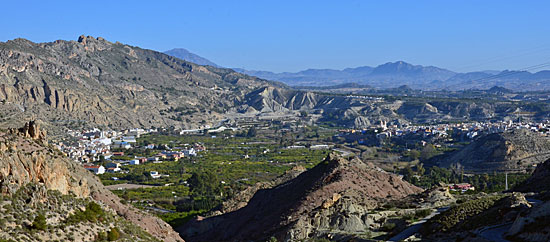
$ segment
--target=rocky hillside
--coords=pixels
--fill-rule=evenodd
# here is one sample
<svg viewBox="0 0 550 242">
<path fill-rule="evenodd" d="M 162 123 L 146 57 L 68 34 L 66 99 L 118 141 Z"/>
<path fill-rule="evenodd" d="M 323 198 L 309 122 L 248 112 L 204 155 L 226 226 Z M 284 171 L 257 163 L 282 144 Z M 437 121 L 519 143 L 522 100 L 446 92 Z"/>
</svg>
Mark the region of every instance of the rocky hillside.
<svg viewBox="0 0 550 242">
<path fill-rule="evenodd" d="M 440 166 L 448 167 L 458 163 L 463 166 L 465 170 L 471 170 L 491 172 L 494 171 L 519 170 L 523 170 L 530 167 L 535 164 L 541 163 L 550 157 L 550 140 L 546 137 L 541 136 L 537 133 L 522 129 L 509 132 L 491 134 L 480 137 L 464 148 L 458 151 L 442 157 L 436 158 Z"/>
<path fill-rule="evenodd" d="M 296 166 L 286 172 L 280 176 L 271 181 L 259 182 L 240 191 L 234 196 L 232 198 L 225 201 L 222 204 L 219 208 L 212 212 L 212 214 L 217 215 L 228 213 L 239 209 L 246 206 L 248 202 L 254 195 L 258 191 L 262 189 L 268 189 L 276 186 L 286 182 L 295 178 L 300 174 L 307 170 L 301 166 Z"/>
<path fill-rule="evenodd" d="M 550 159 L 544 162 L 539 164 L 533 173 L 530 178 L 515 187 L 514 186 L 514 191 L 523 192 L 537 192 L 550 191 Z"/>
<path fill-rule="evenodd" d="M 118 128 L 141 127 L 195 127 L 213 123 L 224 113 L 241 100 L 244 95 L 261 86 L 282 86 L 279 84 L 244 75 L 231 70 L 199 65 L 176 58 L 159 52 L 108 41 L 100 37 L 80 36 L 77 41 L 68 41 L 60 40 L 49 43 L 34 43 L 24 39 L 17 39 L 0 43 L 0 123 L 14 126 L 17 121 L 38 117 L 58 126 L 98 126 Z"/>
<path fill-rule="evenodd" d="M 445 100 L 430 101 L 390 100 L 374 100 L 369 98 L 317 93 L 293 90 L 280 83 L 268 81 L 238 73 L 233 70 L 195 64 L 155 51 L 108 41 L 100 37 L 80 36 L 77 42 L 60 40 L 49 43 L 34 43 L 24 39 L 17 39 L 0 43 L 0 125 L 16 128 L 21 120 L 43 119 L 45 128 L 53 135 L 64 134 L 63 129 L 80 129 L 87 127 L 122 129 L 137 127 L 147 128 L 156 127 L 196 128 L 217 124 L 219 120 L 245 115 L 280 114 L 297 114 L 301 111 L 318 114 L 309 116 L 340 126 L 366 128 L 383 120 L 393 124 L 424 123 L 436 120 L 471 120 L 502 119 L 520 114 L 532 114 L 524 119 L 541 119 L 550 116 L 548 109 L 535 106 L 522 107 L 510 102 L 488 102 L 472 100 L 453 101 Z M 424 68 L 410 66 L 404 63 L 392 63 L 377 69 L 378 75 L 394 71 L 422 76 Z M 350 72 L 367 71 L 362 69 Z"/>
<path fill-rule="evenodd" d="M 491 241 L 498 236 L 504 238 L 506 231 L 510 229 L 510 225 L 516 221 L 523 214 L 531 209 L 531 205 L 522 194 L 514 194 L 501 195 L 496 195 L 480 194 L 466 198 L 460 203 L 452 205 L 446 210 L 428 220 L 421 228 L 422 240 L 429 241 L 487 241 Z M 496 228 L 500 228 L 495 232 L 490 233 L 485 231 Z"/>
<path fill-rule="evenodd" d="M 51 198 L 46 196 L 50 190 L 56 191 L 61 195 L 66 195 L 70 198 L 88 200 L 97 202 L 106 210 L 113 211 L 115 219 L 127 221 L 138 226 L 142 230 L 163 241 L 182 241 L 180 237 L 172 230 L 170 226 L 158 218 L 140 211 L 128 205 L 122 204 L 119 198 L 104 187 L 97 177 L 66 157 L 64 155 L 47 144 L 45 132 L 40 130 L 38 123 L 30 122 L 22 128 L 0 131 L 0 191 L 3 196 L 13 197 L 23 188 L 30 185 L 43 192 L 33 194 L 34 198 L 28 201 L 35 201 L 49 202 Z M 64 210 L 67 216 L 79 210 Z M 31 208 L 31 206 L 24 205 L 23 208 Z"/>
<path fill-rule="evenodd" d="M 523 120 L 543 120 L 550 116 L 549 107 L 533 105 L 523 105 L 512 102 L 489 102 L 484 100 L 450 99 L 435 99 L 431 100 L 411 99 L 397 99 L 390 98 L 381 100 L 349 95 L 349 96 L 326 94 L 272 87 L 261 87 L 245 95 L 242 102 L 239 102 L 238 111 L 242 113 L 256 114 L 274 112 L 290 112 L 298 110 L 303 110 L 321 114 L 321 121 L 334 122 L 341 126 L 365 128 L 378 123 L 383 120 L 393 124 L 424 123 L 430 123 L 435 120 L 444 121 L 462 121 L 467 120 L 484 121 L 488 119 L 505 120 L 517 118 L 519 114 L 530 114 L 521 116 Z"/>
<path fill-rule="evenodd" d="M 541 119 L 550 116 L 549 110 L 536 106 L 524 108 L 510 102 L 494 103 L 468 100 L 458 101 L 439 100 L 435 101 L 373 100 L 369 98 L 317 93 L 293 90 L 280 83 L 268 81 L 242 74 L 229 69 L 198 65 L 163 53 L 123 44 L 110 42 L 100 37 L 80 36 L 77 41 L 60 40 L 49 43 L 34 43 L 24 39 L 17 39 L 0 43 L 0 126 L 14 127 L 19 125 L 20 120 L 42 119 L 51 136 L 63 133 L 61 129 L 91 127 L 122 129 L 137 127 L 167 127 L 198 128 L 202 126 L 217 124 L 219 120 L 240 115 L 260 115 L 266 113 L 296 113 L 303 110 L 315 113 L 323 121 L 334 122 L 339 126 L 364 128 L 383 120 L 396 124 L 409 123 L 424 123 L 436 120 L 471 120 L 502 119 L 518 113 L 533 115 L 528 118 Z M 423 76 L 427 72 L 445 75 L 449 74 L 436 68 L 421 67 L 403 63 L 389 63 L 373 70 L 359 68 L 347 71 L 354 74 L 368 71 L 380 76 L 393 72 L 409 75 Z"/>
<path fill-rule="evenodd" d="M 541 200 L 529 210 L 522 213 L 521 216 L 518 216 L 507 233 L 509 239 L 517 241 L 550 241 L 550 163 L 550 159 L 543 163 L 539 164 L 531 176 L 527 180 L 513 188 L 513 191 L 534 193 L 538 195 L 537 198 Z"/>
<path fill-rule="evenodd" d="M 260 190 L 252 197 L 246 206 L 238 210 L 218 216 L 207 218 L 199 218 L 188 223 L 179 229 L 181 235 L 188 241 L 224 241 L 265 240 L 275 236 L 278 240 L 291 241 L 321 237 L 330 234 L 344 234 L 363 233 L 369 231 L 374 222 L 366 217 L 368 211 L 377 207 L 382 201 L 404 197 L 410 194 L 421 192 L 421 189 L 405 182 L 396 176 L 385 172 L 369 163 L 365 163 L 356 158 L 350 160 L 331 154 L 323 162 L 293 179 L 270 189 Z"/>
</svg>

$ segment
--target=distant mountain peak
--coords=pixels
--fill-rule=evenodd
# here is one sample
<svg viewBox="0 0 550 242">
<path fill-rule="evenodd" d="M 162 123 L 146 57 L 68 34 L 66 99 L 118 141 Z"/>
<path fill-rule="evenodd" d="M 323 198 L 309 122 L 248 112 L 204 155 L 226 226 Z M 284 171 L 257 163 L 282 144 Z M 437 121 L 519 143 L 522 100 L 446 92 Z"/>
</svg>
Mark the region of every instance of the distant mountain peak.
<svg viewBox="0 0 550 242">
<path fill-rule="evenodd" d="M 193 53 L 188 50 L 184 48 L 176 48 L 163 52 L 164 53 L 171 56 L 190 62 L 201 65 L 207 65 L 216 67 L 220 67 L 220 66 L 205 58 Z"/>
<path fill-rule="evenodd" d="M 282 82 L 288 85 L 298 87 L 332 87 L 350 83 L 355 83 L 376 88 L 396 88 L 406 84 L 414 89 L 427 90 L 458 90 L 473 89 L 486 90 L 494 86 L 499 86 L 510 89 L 531 90 L 550 89 L 550 71 L 540 71 L 536 73 L 518 70 L 507 70 L 501 71 L 489 70 L 461 73 L 430 65 L 414 65 L 403 60 L 391 61 L 374 67 L 364 66 L 340 69 L 321 68 L 317 69 L 311 68 L 295 72 L 276 72 L 257 70 L 248 70 L 240 68 L 231 68 L 237 72 L 270 80 Z M 169 50 L 164 53 L 193 63 L 218 67 L 216 64 L 185 49 L 181 48 Z"/>
<path fill-rule="evenodd" d="M 444 80 L 456 74 L 449 70 L 444 69 L 432 66 L 413 65 L 404 61 L 397 61 L 395 62 L 390 62 L 380 65 L 373 69 L 371 74 L 376 75 L 402 75 L 425 76 L 431 76 L 435 79 Z"/>
</svg>

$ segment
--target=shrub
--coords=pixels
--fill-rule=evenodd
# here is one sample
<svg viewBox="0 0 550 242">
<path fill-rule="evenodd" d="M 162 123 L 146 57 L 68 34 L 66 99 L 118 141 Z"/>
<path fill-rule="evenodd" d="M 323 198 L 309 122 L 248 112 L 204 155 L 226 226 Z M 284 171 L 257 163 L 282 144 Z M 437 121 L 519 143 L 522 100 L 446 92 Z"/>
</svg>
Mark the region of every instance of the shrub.
<svg viewBox="0 0 550 242">
<path fill-rule="evenodd" d="M 389 232 L 393 231 L 393 230 L 396 226 L 396 224 L 394 223 L 385 223 L 381 228 L 382 231 Z"/>
<path fill-rule="evenodd" d="M 80 210 L 79 210 L 72 215 L 67 218 L 67 223 L 71 224 L 75 224 L 84 221 L 95 222 L 99 220 L 99 221 L 103 221 L 105 214 L 105 213 L 98 204 L 94 202 L 91 202 L 86 205 L 86 209 L 84 211 Z"/>
<path fill-rule="evenodd" d="M 109 241 L 115 241 L 119 239 L 120 238 L 120 234 L 118 229 L 116 228 L 112 228 L 109 232 L 107 236 Z"/>
<path fill-rule="evenodd" d="M 403 215 L 403 219 L 406 220 L 412 220 L 416 218 L 415 214 L 410 213 L 408 214 Z"/>
<path fill-rule="evenodd" d="M 418 218 L 423 218 L 428 216 L 432 213 L 431 209 L 423 209 L 421 210 L 417 210 L 415 213 L 415 217 Z"/>
<path fill-rule="evenodd" d="M 472 200 L 465 201 L 450 208 L 450 209 L 435 216 L 427 222 L 426 226 L 421 229 L 422 234 L 447 231 L 459 223 L 471 217 L 480 213 L 494 205 L 496 201 L 505 196 L 498 196 L 494 196 L 484 197 Z"/>
<path fill-rule="evenodd" d="M 94 240 L 99 241 L 103 241 L 107 239 L 107 233 L 105 232 L 100 232 L 96 235 L 96 239 Z"/>
<path fill-rule="evenodd" d="M 43 214 L 39 214 L 39 215 L 35 217 L 34 222 L 33 220 L 32 228 L 38 230 L 45 230 L 47 228 L 46 219 L 44 215 Z"/>
</svg>

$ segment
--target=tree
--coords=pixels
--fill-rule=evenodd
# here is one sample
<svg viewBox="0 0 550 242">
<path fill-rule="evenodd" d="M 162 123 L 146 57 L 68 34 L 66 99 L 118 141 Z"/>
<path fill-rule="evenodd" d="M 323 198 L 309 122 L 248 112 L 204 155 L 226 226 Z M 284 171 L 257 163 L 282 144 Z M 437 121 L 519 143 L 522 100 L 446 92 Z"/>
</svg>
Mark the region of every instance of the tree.
<svg viewBox="0 0 550 242">
<path fill-rule="evenodd" d="M 403 170 L 403 179 L 409 182 L 413 182 L 414 173 L 411 167 L 409 166 L 411 165 L 407 165 Z"/>
<path fill-rule="evenodd" d="M 220 195 L 223 190 L 223 186 L 216 175 L 210 171 L 205 171 L 203 172 L 193 172 L 191 178 L 189 179 L 189 183 L 191 187 L 191 191 L 194 196 L 215 197 Z"/>
<path fill-rule="evenodd" d="M 102 155 L 100 155 L 99 158 L 99 163 L 104 166 L 105 164 L 106 166 L 106 160 L 104 156 Z"/>
<path fill-rule="evenodd" d="M 425 171 L 425 168 L 423 167 L 423 163 L 419 163 L 416 165 L 417 173 L 420 176 L 424 175 Z"/>
<path fill-rule="evenodd" d="M 431 158 L 437 154 L 437 150 L 435 148 L 432 144 L 427 144 L 422 150 L 420 153 L 420 160 L 423 161 L 429 160 Z"/>
<path fill-rule="evenodd" d="M 107 233 L 102 231 L 100 231 L 96 236 L 95 242 L 96 241 L 103 241 L 107 239 Z"/>
<path fill-rule="evenodd" d="M 255 137 L 257 132 L 255 128 L 254 127 L 250 127 L 248 130 L 247 134 L 246 136 L 250 138 L 253 137 Z"/>
<path fill-rule="evenodd" d="M 414 161 L 415 160 L 419 159 L 420 155 L 421 155 L 420 151 L 416 150 L 411 150 L 409 153 L 409 155 L 410 159 Z"/>
</svg>

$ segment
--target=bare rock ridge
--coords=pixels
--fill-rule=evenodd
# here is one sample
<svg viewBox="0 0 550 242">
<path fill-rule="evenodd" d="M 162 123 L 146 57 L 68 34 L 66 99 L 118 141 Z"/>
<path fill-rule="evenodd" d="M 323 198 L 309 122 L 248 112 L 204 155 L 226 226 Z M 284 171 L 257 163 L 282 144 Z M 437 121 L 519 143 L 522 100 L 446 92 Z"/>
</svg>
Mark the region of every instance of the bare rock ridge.
<svg viewBox="0 0 550 242">
<path fill-rule="evenodd" d="M 318 237 L 325 235 L 328 231 L 339 231 L 343 233 L 366 232 L 373 221 L 366 218 L 368 211 L 374 209 L 384 200 L 401 198 L 423 190 L 403 181 L 395 175 L 383 171 L 372 164 L 364 162 L 356 158 L 350 160 L 331 154 L 325 160 L 315 167 L 299 175 L 295 178 L 272 188 L 257 191 L 246 206 L 238 210 L 218 216 L 206 218 L 199 218 L 186 224 L 178 229 L 183 237 L 189 241 L 222 241 L 265 240 L 273 236 L 281 241 L 292 241 Z"/>
<path fill-rule="evenodd" d="M 174 232 L 168 224 L 156 217 L 136 209 L 131 206 L 122 204 L 119 198 L 104 187 L 97 177 L 66 157 L 60 152 L 40 141 L 46 139 L 45 132 L 41 131 L 37 122 L 31 121 L 19 129 L 11 129 L 7 131 L 0 131 L 0 194 L 5 195 L 13 195 L 20 188 L 28 184 L 40 184 L 49 190 L 56 190 L 64 194 L 73 194 L 78 197 L 85 198 L 90 197 L 114 210 L 118 214 L 127 220 L 137 225 L 147 232 L 163 241 L 182 241 L 178 234 Z"/>
</svg>

